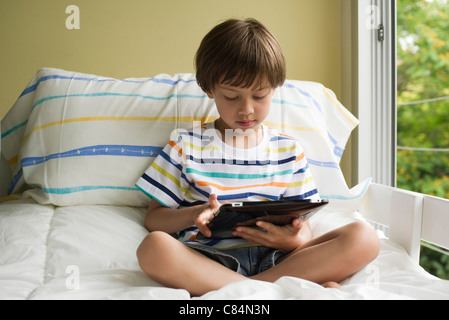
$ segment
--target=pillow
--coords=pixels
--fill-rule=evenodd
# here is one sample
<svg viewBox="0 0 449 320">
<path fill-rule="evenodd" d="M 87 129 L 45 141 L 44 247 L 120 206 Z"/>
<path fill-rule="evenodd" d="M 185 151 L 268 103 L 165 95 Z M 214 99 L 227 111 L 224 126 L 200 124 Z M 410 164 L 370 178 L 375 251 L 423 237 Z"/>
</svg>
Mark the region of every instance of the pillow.
<svg viewBox="0 0 449 320">
<path fill-rule="evenodd" d="M 2 122 L 2 154 L 8 162 L 13 176 L 9 188 L 9 194 L 23 192 L 43 204 L 49 203 L 60 206 L 98 204 L 135 206 L 147 206 L 150 199 L 135 187 L 135 183 L 165 145 L 174 129 L 189 128 L 198 124 L 215 120 L 218 116 L 213 102 L 197 85 L 194 74 L 158 75 L 151 78 L 138 78 L 116 79 L 49 68 L 40 69 Z M 318 83 L 295 81 L 286 81 L 283 87 L 277 89 L 273 98 L 271 111 L 265 123 L 269 126 L 299 139 L 305 150 L 320 193 L 324 197 L 348 204 L 348 200 L 359 202 L 366 185 L 349 191 L 339 166 L 344 147 L 351 132 L 357 125 L 357 121 L 337 100 L 332 92 Z"/>
</svg>

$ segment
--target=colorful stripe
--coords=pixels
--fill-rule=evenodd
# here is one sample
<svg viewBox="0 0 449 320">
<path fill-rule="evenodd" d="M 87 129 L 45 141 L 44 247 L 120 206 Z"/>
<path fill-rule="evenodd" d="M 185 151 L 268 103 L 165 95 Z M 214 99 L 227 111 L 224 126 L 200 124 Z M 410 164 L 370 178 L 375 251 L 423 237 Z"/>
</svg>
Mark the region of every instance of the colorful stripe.
<svg viewBox="0 0 449 320">
<path fill-rule="evenodd" d="M 307 159 L 310 165 L 316 166 L 319 167 L 324 167 L 328 168 L 339 169 L 340 171 L 340 167 L 339 164 L 336 162 L 329 162 L 319 161 L 308 158 Z"/>
<path fill-rule="evenodd" d="M 267 201 L 267 200 L 271 201 L 275 201 L 280 199 L 280 196 L 275 195 L 271 195 L 264 193 L 250 192 L 246 192 L 244 193 L 231 194 L 227 195 L 227 194 L 217 196 L 217 200 L 221 202 L 228 201 L 232 201 L 245 199 L 249 199 L 253 197 L 257 197 L 258 198 L 262 201 Z"/>
<path fill-rule="evenodd" d="M 272 187 L 285 188 L 289 187 L 290 183 L 275 182 L 260 184 L 247 185 L 243 186 L 231 187 L 226 187 L 218 184 L 205 181 L 195 181 L 195 185 L 196 184 L 202 187 L 209 186 L 213 187 L 219 190 L 226 191 L 230 191 L 244 189 L 249 189 L 265 187 Z"/>
<path fill-rule="evenodd" d="M 11 181 L 7 194 L 10 195 L 12 194 L 15 188 L 21 179 L 23 175 L 23 170 L 21 167 L 16 174 L 15 174 L 11 180 Z"/>
<path fill-rule="evenodd" d="M 280 172 L 276 172 L 260 174 L 237 174 L 221 172 L 205 172 L 201 171 L 191 168 L 187 168 L 185 173 L 194 173 L 201 176 L 215 178 L 238 179 L 242 180 L 245 179 L 258 179 L 271 177 L 276 176 L 288 175 L 293 173 L 293 170 L 285 170 Z"/>
<path fill-rule="evenodd" d="M 22 160 L 22 167 L 27 167 L 40 164 L 55 159 L 72 157 L 91 156 L 118 156 L 141 157 L 155 157 L 162 151 L 162 147 L 146 146 L 118 145 L 95 145 L 71 150 L 40 157 L 27 157 Z"/>
<path fill-rule="evenodd" d="M 304 105 L 300 104 L 285 100 L 279 99 L 274 99 L 274 97 L 271 101 L 272 103 L 284 105 L 289 105 L 300 108 L 308 109 L 309 107 L 306 105 Z"/>
<path fill-rule="evenodd" d="M 269 121 L 264 121 L 263 123 L 268 126 L 273 128 L 288 129 L 296 131 L 309 131 L 322 133 L 322 130 L 318 128 L 310 127 L 300 127 L 283 124 Z"/>
<path fill-rule="evenodd" d="M 356 127 L 359 124 L 355 121 L 354 121 L 352 117 L 348 115 L 348 114 L 345 110 L 335 99 L 324 87 L 323 90 L 323 91 L 326 96 L 333 104 L 340 113 L 350 122 L 352 126 Z"/>
<path fill-rule="evenodd" d="M 322 108 L 315 98 L 309 93 L 305 91 L 291 83 L 286 83 L 288 82 L 284 83 L 282 87 L 294 89 L 302 95 L 306 97 L 311 99 L 313 104 L 317 109 L 319 112 L 323 114 L 323 110 Z"/>
<path fill-rule="evenodd" d="M 295 148 L 296 150 L 296 145 L 294 145 L 292 146 L 280 148 L 268 148 L 267 147 L 266 152 L 271 153 L 282 153 L 294 150 Z"/>
<path fill-rule="evenodd" d="M 24 90 L 20 96 L 21 97 L 32 92 L 36 90 L 39 84 L 45 81 L 56 79 L 84 81 L 107 82 L 121 82 L 138 83 L 142 83 L 150 81 L 157 83 L 160 83 L 172 85 L 176 85 L 180 82 L 188 83 L 192 82 L 196 82 L 196 79 L 191 79 L 187 80 L 181 79 L 176 80 L 155 78 L 147 78 L 140 80 L 122 79 L 104 78 L 100 79 L 96 77 L 95 78 L 85 77 L 68 76 L 58 75 L 50 75 L 39 78 L 35 84 L 28 87 Z"/>
<path fill-rule="evenodd" d="M 297 195 L 293 196 L 284 196 L 283 199 L 288 200 L 301 200 L 310 198 L 318 195 L 318 190 L 316 189 L 312 189 L 314 190 L 311 190 L 302 194 Z"/>
<path fill-rule="evenodd" d="M 23 142 L 27 140 L 32 133 L 39 130 L 45 129 L 49 127 L 63 124 L 80 122 L 101 121 L 144 121 L 149 122 L 153 121 L 175 122 L 179 123 L 180 122 L 191 123 L 197 121 L 205 120 L 207 121 L 215 118 L 207 116 L 206 118 L 202 117 L 128 117 L 106 116 L 96 116 L 94 117 L 84 117 L 68 119 L 58 121 L 54 121 L 46 124 L 34 127 L 32 130 L 23 137 Z"/>
<path fill-rule="evenodd" d="M 44 188 L 40 186 L 33 186 L 36 188 L 43 191 L 44 193 L 51 194 L 63 195 L 87 191 L 104 190 L 111 190 L 132 191 L 140 191 L 139 189 L 135 187 L 117 186 L 79 186 L 75 187 L 55 188 Z"/>
<path fill-rule="evenodd" d="M 3 139 L 4 138 L 15 131 L 21 128 L 22 127 L 26 126 L 28 122 L 28 120 L 27 120 L 23 122 L 6 131 L 1 134 L 1 138 Z"/>
<path fill-rule="evenodd" d="M 147 99 L 157 101 L 164 101 L 169 100 L 174 98 L 177 99 L 189 98 L 194 99 L 203 99 L 207 97 L 207 95 L 202 95 L 180 94 L 173 94 L 164 97 L 150 96 L 138 94 L 131 94 L 108 92 L 100 92 L 96 93 L 85 93 L 75 94 L 61 95 L 51 96 L 40 99 L 34 103 L 31 109 L 32 110 L 44 102 L 56 99 L 64 99 L 76 97 L 104 97 L 108 96 L 119 97 L 127 97 Z"/>
<path fill-rule="evenodd" d="M 197 146 L 187 142 L 185 142 L 185 145 L 193 150 L 200 151 L 206 151 L 217 150 L 219 149 L 215 146 L 207 146 L 203 147 L 201 146 Z"/>
<path fill-rule="evenodd" d="M 167 195 L 179 205 L 181 205 L 182 201 L 178 196 L 174 194 L 171 190 L 162 184 L 155 180 L 145 173 L 142 175 L 142 179 L 149 183 L 153 185 L 162 192 Z M 155 197 L 152 193 L 151 193 L 145 190 L 147 189 L 143 187 L 139 184 L 137 184 L 137 187 L 144 190 L 146 194 L 150 194 L 152 196 L 150 197 Z M 158 200 L 161 197 L 157 197 L 157 194 L 156 197 Z"/>
<path fill-rule="evenodd" d="M 8 164 L 11 166 L 18 162 L 18 155 L 15 156 L 7 160 Z"/>
<path fill-rule="evenodd" d="M 288 185 L 288 187 L 293 188 L 303 186 L 309 183 L 312 183 L 314 180 L 312 176 L 309 177 L 302 181 L 293 182 Z"/>
<path fill-rule="evenodd" d="M 184 188 L 181 186 L 181 182 L 173 175 L 163 168 L 158 165 L 157 163 L 153 162 L 152 164 L 152 168 L 158 172 L 163 176 L 168 179 L 172 181 L 181 191 L 183 193 L 187 192 L 188 188 Z"/>
<path fill-rule="evenodd" d="M 349 200 L 353 200 L 361 198 L 366 192 L 368 188 L 372 181 L 371 177 L 370 179 L 367 179 L 364 184 L 362 189 L 356 194 L 352 196 L 332 195 L 322 195 L 320 196 L 324 199 L 333 200 L 343 200 L 345 201 Z"/>
</svg>

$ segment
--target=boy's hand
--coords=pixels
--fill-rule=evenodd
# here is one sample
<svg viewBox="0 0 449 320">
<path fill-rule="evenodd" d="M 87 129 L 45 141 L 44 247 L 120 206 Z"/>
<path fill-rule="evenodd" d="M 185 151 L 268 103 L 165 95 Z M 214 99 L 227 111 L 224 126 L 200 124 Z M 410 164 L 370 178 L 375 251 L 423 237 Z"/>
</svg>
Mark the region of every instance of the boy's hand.
<svg viewBox="0 0 449 320">
<path fill-rule="evenodd" d="M 221 206 L 220 202 L 218 202 L 216 194 L 211 194 L 209 198 L 209 204 L 206 204 L 199 206 L 198 210 L 195 211 L 194 216 L 194 220 L 195 224 L 203 235 L 209 238 L 212 234 L 210 230 L 207 225 L 214 217 L 214 214 L 218 211 Z"/>
<path fill-rule="evenodd" d="M 234 235 L 245 239 L 251 242 L 259 244 L 264 246 L 281 250 L 287 252 L 289 252 L 301 246 L 312 239 L 312 235 L 308 221 L 304 221 L 300 219 L 294 219 L 291 224 L 283 226 L 278 226 L 268 222 L 263 221 L 259 221 L 256 223 L 258 227 L 264 229 L 262 230 L 257 228 L 247 227 L 237 227 L 233 234 Z"/>
</svg>

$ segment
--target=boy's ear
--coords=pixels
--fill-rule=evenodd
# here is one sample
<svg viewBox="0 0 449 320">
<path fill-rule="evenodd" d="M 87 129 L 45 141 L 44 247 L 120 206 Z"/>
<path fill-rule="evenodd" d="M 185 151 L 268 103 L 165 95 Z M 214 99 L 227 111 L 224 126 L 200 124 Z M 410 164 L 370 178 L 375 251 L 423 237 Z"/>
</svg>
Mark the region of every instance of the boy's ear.
<svg viewBox="0 0 449 320">
<path fill-rule="evenodd" d="M 206 93 L 210 99 L 215 99 L 214 94 L 211 92 L 206 92 Z"/>
</svg>

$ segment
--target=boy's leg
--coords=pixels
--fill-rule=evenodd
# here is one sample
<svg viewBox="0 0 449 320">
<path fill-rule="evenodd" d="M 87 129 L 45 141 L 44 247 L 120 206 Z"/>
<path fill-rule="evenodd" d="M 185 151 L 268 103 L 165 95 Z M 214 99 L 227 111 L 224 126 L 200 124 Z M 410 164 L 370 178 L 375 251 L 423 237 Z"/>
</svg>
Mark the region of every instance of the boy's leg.
<svg viewBox="0 0 449 320">
<path fill-rule="evenodd" d="M 164 232 L 152 232 L 143 240 L 137 251 L 137 255 L 140 266 L 144 272 L 154 280 L 168 287 L 185 289 L 193 295 L 199 296 L 213 290 L 216 290 L 230 283 L 247 279 L 247 278 L 231 270 L 188 247 Z"/>
<path fill-rule="evenodd" d="M 303 246 L 298 248 L 287 255 L 274 267 L 252 277 L 253 279 L 273 282 L 283 276 L 291 276 L 301 278 L 321 284 L 329 282 L 340 282 L 355 273 L 361 269 L 377 257 L 379 250 L 380 243 L 376 233 L 370 226 L 362 222 L 356 222 L 332 231 L 310 241 Z"/>
</svg>

